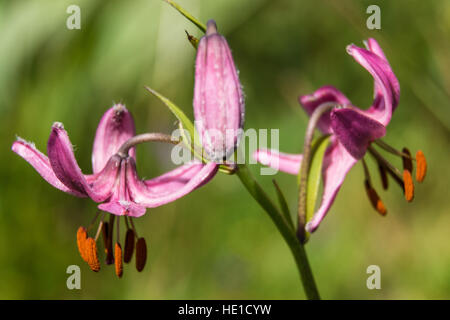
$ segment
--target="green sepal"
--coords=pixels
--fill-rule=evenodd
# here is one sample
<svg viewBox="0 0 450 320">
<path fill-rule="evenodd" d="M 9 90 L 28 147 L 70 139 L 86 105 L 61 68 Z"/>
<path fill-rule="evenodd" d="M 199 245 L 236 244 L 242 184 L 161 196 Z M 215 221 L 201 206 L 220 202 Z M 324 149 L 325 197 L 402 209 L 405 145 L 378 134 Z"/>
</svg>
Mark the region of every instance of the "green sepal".
<svg viewBox="0 0 450 320">
<path fill-rule="evenodd" d="M 330 140 L 330 135 L 323 135 L 313 141 L 311 145 L 311 155 L 310 159 L 309 170 L 307 174 L 306 193 L 306 208 L 305 223 L 309 222 L 312 218 L 314 214 L 322 175 L 322 171 L 323 159 Z M 305 238 L 305 243 L 309 238 L 310 234 L 306 231 Z M 298 183 L 300 180 L 300 171 L 298 177 Z"/>
</svg>

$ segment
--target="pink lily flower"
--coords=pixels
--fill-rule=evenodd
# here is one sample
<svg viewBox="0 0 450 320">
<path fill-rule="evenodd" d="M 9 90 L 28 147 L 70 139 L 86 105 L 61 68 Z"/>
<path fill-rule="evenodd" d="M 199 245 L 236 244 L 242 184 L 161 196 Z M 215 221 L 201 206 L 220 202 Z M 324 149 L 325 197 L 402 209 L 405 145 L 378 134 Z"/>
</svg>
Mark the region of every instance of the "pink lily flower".
<svg viewBox="0 0 450 320">
<path fill-rule="evenodd" d="M 146 212 L 146 208 L 158 207 L 173 201 L 189 193 L 209 180 L 216 173 L 212 165 L 203 165 L 198 162 L 186 164 L 157 178 L 141 181 L 137 175 L 135 163 L 135 148 L 130 149 L 129 156 L 123 158 L 117 153 L 122 144 L 135 135 L 134 122 L 131 115 L 123 105 L 118 104 L 109 109 L 102 118 L 97 129 L 93 147 L 92 158 L 93 174 L 86 175 L 82 173 L 76 161 L 71 143 L 62 123 L 54 123 L 48 142 L 48 158 L 38 150 L 32 144 L 20 139 L 13 143 L 12 150 L 29 162 L 43 178 L 53 186 L 63 191 L 79 197 L 89 197 L 96 202 L 104 202 L 99 205 L 99 209 L 117 215 L 126 215 L 132 217 L 140 217 Z"/>
<path fill-rule="evenodd" d="M 158 177 L 150 180 L 141 180 L 138 176 L 135 163 L 135 151 L 132 147 L 125 156 L 118 153 L 119 148 L 128 140 L 135 135 L 135 128 L 133 118 L 125 106 L 118 104 L 107 110 L 103 116 L 98 126 L 93 146 L 92 159 L 93 173 L 85 175 L 81 172 L 74 155 L 73 148 L 67 133 L 61 123 L 53 124 L 47 146 L 48 157 L 35 148 L 34 144 L 27 142 L 20 138 L 12 144 L 12 150 L 29 162 L 42 177 L 53 186 L 67 193 L 80 197 L 89 197 L 94 201 L 100 203 L 99 209 L 119 216 L 123 215 L 131 221 L 131 217 L 140 217 L 146 212 L 146 208 L 151 208 L 160 206 L 176 200 L 194 190 L 209 181 L 217 172 L 217 165 L 213 163 L 205 165 L 198 161 L 188 163 Z M 94 271 L 99 268 L 98 259 L 89 262 Z M 86 257 L 85 250 L 80 247 L 80 253 Z M 108 232 L 112 237 L 112 229 Z M 104 224 L 102 220 L 100 227 Z"/>
<path fill-rule="evenodd" d="M 331 135 L 330 144 L 325 154 L 322 167 L 323 179 L 323 193 L 320 206 L 306 226 L 308 232 L 315 231 L 329 210 L 347 174 L 357 161 L 363 158 L 372 142 L 376 141 L 386 134 L 386 127 L 390 122 L 392 114 L 399 102 L 399 84 L 381 48 L 374 39 L 370 39 L 365 43 L 366 49 L 360 48 L 352 44 L 347 47 L 347 52 L 374 77 L 374 100 L 370 108 L 362 110 L 355 106 L 351 102 L 343 93 L 331 86 L 324 86 L 310 95 L 300 96 L 299 102 L 310 116 L 316 108 L 326 103 L 332 103 L 337 105 L 332 110 L 323 114 L 319 120 L 318 127 L 322 133 Z M 275 150 L 260 149 L 255 152 L 253 157 L 262 164 L 267 165 L 288 173 L 297 175 L 299 171 L 302 155 L 281 153 Z M 366 189 L 373 205 L 382 215 L 386 214 L 386 209 L 370 183 L 370 177 L 366 176 Z M 397 181 L 399 178 L 397 172 L 384 158 L 378 158 L 380 169 L 387 170 Z M 409 189 L 412 182 L 407 184 L 400 179 L 403 188 Z"/>
</svg>

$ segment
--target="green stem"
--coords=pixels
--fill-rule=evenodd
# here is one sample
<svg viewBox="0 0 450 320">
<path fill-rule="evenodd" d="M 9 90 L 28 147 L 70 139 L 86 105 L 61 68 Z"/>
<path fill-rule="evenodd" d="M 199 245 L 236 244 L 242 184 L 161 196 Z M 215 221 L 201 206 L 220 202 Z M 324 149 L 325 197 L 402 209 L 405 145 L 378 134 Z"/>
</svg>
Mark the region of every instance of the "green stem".
<svg viewBox="0 0 450 320">
<path fill-rule="evenodd" d="M 289 224 L 283 216 L 251 174 L 248 168 L 244 165 L 239 165 L 236 173 L 247 190 L 263 209 L 267 212 L 281 234 L 288 245 L 295 259 L 297 265 L 307 298 L 311 300 L 316 300 L 320 299 L 320 295 L 319 295 L 303 244 L 298 241 L 295 231 Z"/>
</svg>

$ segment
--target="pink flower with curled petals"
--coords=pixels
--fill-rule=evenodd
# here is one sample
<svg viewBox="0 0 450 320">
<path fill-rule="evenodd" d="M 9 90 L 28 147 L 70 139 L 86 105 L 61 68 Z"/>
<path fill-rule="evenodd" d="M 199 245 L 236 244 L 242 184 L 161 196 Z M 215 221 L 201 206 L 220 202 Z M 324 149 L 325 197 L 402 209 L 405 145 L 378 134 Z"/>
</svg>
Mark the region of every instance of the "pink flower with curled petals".
<svg viewBox="0 0 450 320">
<path fill-rule="evenodd" d="M 90 197 L 93 201 L 101 203 L 98 209 L 129 219 L 142 216 L 148 208 L 158 207 L 173 201 L 189 193 L 209 181 L 216 174 L 218 166 L 214 163 L 205 165 L 198 161 L 186 164 L 156 178 L 148 180 L 142 180 L 138 178 L 135 162 L 135 152 L 133 147 L 126 156 L 119 154 L 119 149 L 124 143 L 135 135 L 135 128 L 133 118 L 125 106 L 118 104 L 109 109 L 103 116 L 98 126 L 93 147 L 92 159 L 93 173 L 89 175 L 82 174 L 75 158 L 72 145 L 62 123 L 55 123 L 52 128 L 47 147 L 48 157 L 43 154 L 32 144 L 20 138 L 12 144 L 12 150 L 30 163 L 43 178 L 53 186 L 63 191 L 79 197 Z M 92 266 L 99 263 L 88 261 L 89 265 L 96 271 Z M 112 226 L 108 236 L 112 236 Z M 87 250 L 80 248 L 80 253 Z M 115 257 L 117 262 L 120 257 Z"/>
<path fill-rule="evenodd" d="M 371 107 L 366 110 L 362 110 L 352 104 L 348 98 L 333 86 L 324 86 L 310 95 L 300 96 L 299 102 L 310 116 L 320 105 L 333 102 L 337 107 L 323 114 L 319 120 L 318 127 L 322 133 L 331 135 L 330 144 L 325 154 L 322 169 L 324 185 L 322 199 L 320 206 L 306 226 L 306 230 L 310 232 L 315 231 L 329 210 L 348 172 L 358 160 L 363 158 L 371 144 L 386 134 L 386 128 L 390 121 L 393 112 L 398 105 L 400 89 L 399 84 L 381 48 L 374 39 L 370 39 L 365 43 L 366 49 L 361 48 L 352 44 L 347 47 L 347 52 L 374 77 L 374 99 Z M 292 155 L 281 153 L 275 150 L 259 149 L 252 156 L 261 163 L 291 174 L 298 174 L 302 158 L 301 155 Z M 376 153 L 376 158 L 381 170 L 390 173 L 396 181 L 400 183 L 406 194 L 409 184 L 406 179 L 401 177 L 393 166 Z M 372 204 L 379 213 L 386 214 L 386 209 L 373 188 L 367 173 L 366 180 L 366 189 Z"/>
</svg>

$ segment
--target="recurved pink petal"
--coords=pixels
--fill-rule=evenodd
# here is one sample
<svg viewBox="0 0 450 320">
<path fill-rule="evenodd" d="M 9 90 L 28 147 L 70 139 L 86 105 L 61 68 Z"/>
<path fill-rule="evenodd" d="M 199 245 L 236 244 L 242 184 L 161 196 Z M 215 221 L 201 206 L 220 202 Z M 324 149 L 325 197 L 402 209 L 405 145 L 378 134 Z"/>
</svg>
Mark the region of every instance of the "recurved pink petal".
<svg viewBox="0 0 450 320">
<path fill-rule="evenodd" d="M 18 140 L 13 143 L 12 147 L 12 151 L 13 151 L 23 158 L 30 164 L 34 167 L 37 172 L 49 183 L 54 187 L 58 189 L 73 195 L 80 197 L 85 197 L 86 195 L 80 192 L 76 189 L 69 188 L 58 179 L 55 174 L 50 164 L 48 157 L 43 154 L 38 150 L 36 149 L 35 145 L 24 140 L 18 137 Z"/>
<path fill-rule="evenodd" d="M 276 150 L 270 149 L 257 149 L 253 154 L 253 158 L 257 161 L 262 164 L 270 167 L 276 170 L 280 170 L 287 173 L 295 175 L 299 173 L 300 166 L 302 159 L 302 154 L 293 154 L 283 153 Z"/>
<path fill-rule="evenodd" d="M 93 172 L 96 173 L 100 172 L 104 167 L 109 159 L 116 153 L 122 144 L 135 135 L 135 128 L 134 121 L 131 114 L 123 104 L 117 104 L 107 110 L 101 119 L 97 128 L 96 134 L 93 146 L 92 158 Z M 135 149 L 131 148 L 129 156 L 135 157 Z"/>
<path fill-rule="evenodd" d="M 384 53 L 384 52 L 376 40 L 372 38 L 370 38 L 366 41 L 364 41 L 364 43 L 367 49 L 382 58 L 386 61 L 388 61 Z"/>
<path fill-rule="evenodd" d="M 206 35 L 200 39 L 197 51 L 196 62 L 194 96 L 193 104 L 196 127 L 207 155 L 212 160 L 222 160 L 232 154 L 238 142 L 244 121 L 244 99 L 238 75 L 230 49 L 226 40 L 223 36 L 217 33 L 215 22 L 211 20 L 208 22 Z"/>
<path fill-rule="evenodd" d="M 97 175 L 93 175 L 85 177 L 82 173 L 75 159 L 72 146 L 68 136 L 61 123 L 55 123 L 52 128 L 47 147 L 50 164 L 57 178 L 67 187 L 80 193 L 86 194 L 96 202 L 101 202 L 107 199 L 112 193 L 112 187 L 116 179 L 120 163 L 120 157 L 112 157 L 111 160 L 101 173 Z"/>
<path fill-rule="evenodd" d="M 323 179 L 323 189 L 322 200 L 319 208 L 315 213 L 313 217 L 306 225 L 306 230 L 309 232 L 314 232 L 318 227 L 330 208 L 348 172 L 357 161 L 334 137 L 332 142 L 325 153 L 322 171 Z"/>
<path fill-rule="evenodd" d="M 184 165 L 156 178 L 150 180 L 142 181 L 138 178 L 134 160 L 130 158 L 127 165 L 127 184 L 129 193 L 131 200 L 137 204 L 150 208 L 160 206 L 176 200 L 189 193 L 206 183 L 217 173 L 218 165 L 212 162 L 206 164 L 198 163 L 193 163 Z"/>
<path fill-rule="evenodd" d="M 323 86 L 310 95 L 304 95 L 299 97 L 299 101 L 309 116 L 314 112 L 316 108 L 325 103 L 336 103 L 336 105 L 345 106 L 351 105 L 350 100 L 341 92 L 333 86 Z M 321 117 L 318 122 L 318 126 L 321 131 L 326 134 L 331 134 L 330 119 L 330 112 L 325 112 Z"/>
<path fill-rule="evenodd" d="M 375 95 L 374 102 L 370 108 L 363 112 L 368 116 L 381 123 L 385 126 L 389 123 L 393 112 L 398 104 L 400 91 L 400 87 L 398 81 L 393 72 L 381 49 L 376 41 L 370 38 L 368 44 L 370 51 L 350 44 L 347 48 L 347 52 L 373 76 L 375 85 Z"/>
<path fill-rule="evenodd" d="M 332 110 L 330 117 L 331 119 L 331 126 L 335 135 L 351 155 L 357 159 L 361 159 L 364 155 L 370 143 L 375 140 L 384 136 L 386 132 L 386 128 L 379 122 L 367 116 L 361 111 L 355 108 L 343 108 Z"/>
</svg>

